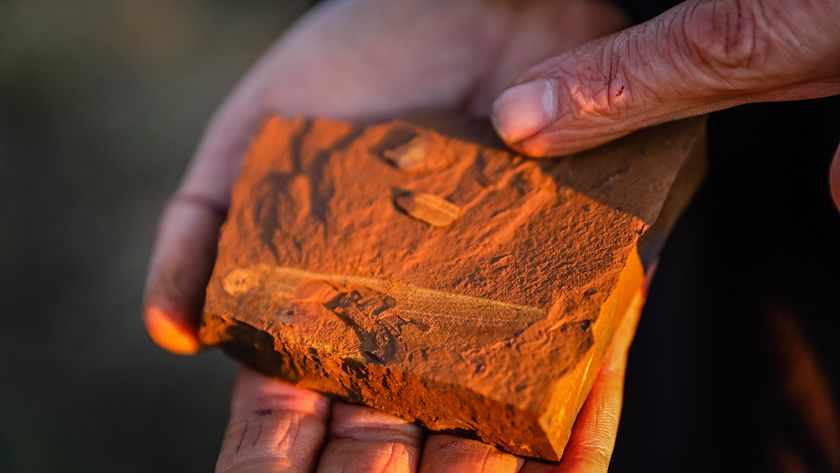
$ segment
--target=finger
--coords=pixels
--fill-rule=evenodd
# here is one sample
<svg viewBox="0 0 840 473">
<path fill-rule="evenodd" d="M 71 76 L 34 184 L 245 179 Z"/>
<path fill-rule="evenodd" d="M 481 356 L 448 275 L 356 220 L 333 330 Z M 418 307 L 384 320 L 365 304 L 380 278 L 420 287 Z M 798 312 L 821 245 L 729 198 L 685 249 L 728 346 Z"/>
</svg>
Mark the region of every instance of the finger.
<svg viewBox="0 0 840 473">
<path fill-rule="evenodd" d="M 199 350 L 198 329 L 205 288 L 212 270 L 219 228 L 225 216 L 229 203 L 231 186 L 251 137 L 267 114 L 262 107 L 248 103 L 248 96 L 236 95 L 210 125 L 178 191 L 168 202 L 161 219 L 149 269 L 144 297 L 144 322 L 149 336 L 160 346 L 174 353 L 191 354 Z"/>
<path fill-rule="evenodd" d="M 832 161 L 830 169 L 830 186 L 833 199 L 836 206 L 840 211 L 840 145 L 837 150 Z"/>
<path fill-rule="evenodd" d="M 332 418 L 327 443 L 318 465 L 318 472 L 357 472 L 406 473 L 417 471 L 424 434 L 423 429 L 414 424 L 367 407 L 355 406 L 337 402 L 333 407 Z"/>
<path fill-rule="evenodd" d="M 836 20 L 840 15 L 840 3 L 830 0 L 791 5 L 783 0 L 689 0 L 645 23 L 593 42 L 542 63 L 525 73 L 514 86 L 501 93 L 494 105 L 493 120 L 500 135 L 515 148 L 534 156 L 560 155 L 592 147 L 646 126 L 751 102 L 820 97 L 840 93 L 840 29 L 836 28 Z"/>
<path fill-rule="evenodd" d="M 496 473 L 517 472 L 525 462 L 522 458 L 502 452 L 492 446 L 473 440 L 461 438 L 443 434 L 436 434 L 429 437 L 426 442 L 423 452 L 420 469 L 421 473 L 453 472 L 476 473 Z"/>
<path fill-rule="evenodd" d="M 144 321 L 149 336 L 160 346 L 174 353 L 183 354 L 195 353 L 200 348 L 197 336 L 199 314 L 202 302 L 202 290 L 209 277 L 215 249 L 215 241 L 223 216 L 223 208 L 195 196 L 177 196 L 168 204 L 161 221 L 147 281 L 144 309 Z"/>
<path fill-rule="evenodd" d="M 234 388 L 230 421 L 225 433 L 216 467 L 216 473 L 263 472 L 267 471 L 308 472 L 314 469 L 317 455 L 323 443 L 329 409 L 329 400 L 320 394 L 295 387 L 288 383 L 267 378 L 248 369 L 242 369 Z"/>
</svg>

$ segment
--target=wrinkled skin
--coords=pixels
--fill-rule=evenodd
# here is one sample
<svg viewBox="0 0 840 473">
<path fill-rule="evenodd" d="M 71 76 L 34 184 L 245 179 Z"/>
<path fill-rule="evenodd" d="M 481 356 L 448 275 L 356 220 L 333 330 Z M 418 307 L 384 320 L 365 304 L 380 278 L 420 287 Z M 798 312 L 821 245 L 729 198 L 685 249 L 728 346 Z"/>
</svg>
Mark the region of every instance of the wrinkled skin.
<svg viewBox="0 0 840 473">
<path fill-rule="evenodd" d="M 197 330 L 204 288 L 209 277 L 217 235 L 245 147 L 264 119 L 272 114 L 317 116 L 368 121 L 425 113 L 461 115 L 491 113 L 500 136 L 513 148 L 535 156 L 556 156 L 595 146 L 645 126 L 750 102 L 809 98 L 840 94 L 840 3 L 830 0 L 794 3 L 781 0 L 688 1 L 649 22 L 597 40 L 629 24 L 625 14 L 606 1 L 583 0 L 508 1 L 504 0 L 346 0 L 329 2 L 313 10 L 280 39 L 250 71 L 212 119 L 182 183 L 163 214 L 149 273 L 143 318 L 151 338 L 170 351 L 187 355 L 198 351 Z M 503 471 L 606 472 L 618 424 L 627 351 L 638 319 L 639 305 L 628 312 L 578 419 L 561 464 L 552 466 L 523 460 L 474 441 L 424 432 L 419 427 L 364 407 L 346 405 L 243 369 L 234 388 L 230 423 L 225 435 L 216 471 L 233 472 L 304 471 Z M 840 207 L 840 149 L 830 172 L 833 196 Z"/>
<path fill-rule="evenodd" d="M 684 2 L 650 21 L 551 58 L 529 69 L 516 80 L 517 87 L 510 87 L 495 103 L 494 120 L 501 135 L 513 147 L 533 156 L 557 156 L 596 146 L 644 127 L 747 103 L 809 99 L 840 94 L 840 3 L 835 0 L 794 1 L 786 0 L 696 0 Z M 526 86 L 535 83 L 545 87 Z"/>
<path fill-rule="evenodd" d="M 810 99 L 840 94 L 840 3 L 835 0 L 796 1 L 780 0 L 696 0 L 684 2 L 650 21 L 551 58 L 527 70 L 494 103 L 493 119 L 500 134 L 512 148 L 535 157 L 559 156 L 596 146 L 644 127 L 748 103 Z M 840 151 L 839 147 L 830 169 L 830 189 L 836 206 L 840 209 Z"/>
</svg>

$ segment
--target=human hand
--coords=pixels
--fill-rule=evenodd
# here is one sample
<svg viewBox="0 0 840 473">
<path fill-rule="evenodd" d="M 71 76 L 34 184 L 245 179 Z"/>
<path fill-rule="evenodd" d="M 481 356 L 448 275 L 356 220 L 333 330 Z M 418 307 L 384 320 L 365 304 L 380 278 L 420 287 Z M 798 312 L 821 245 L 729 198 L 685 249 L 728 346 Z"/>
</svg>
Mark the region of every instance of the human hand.
<svg viewBox="0 0 840 473">
<path fill-rule="evenodd" d="M 515 8 L 506 2 L 471 1 L 352 0 L 326 3 L 309 14 L 284 36 L 243 80 L 211 121 L 181 186 L 164 211 L 149 273 L 144 304 L 144 321 L 151 338 L 170 351 L 186 354 L 198 351 L 197 330 L 204 291 L 211 270 L 218 232 L 229 202 L 230 190 L 249 140 L 269 115 L 312 115 L 367 121 L 427 112 L 438 114 L 488 114 L 492 100 L 525 66 L 627 25 L 624 15 L 609 3 L 587 0 L 518 2 Z M 318 461 L 314 456 L 326 437 L 329 445 L 349 444 L 347 453 L 363 447 L 351 435 L 384 435 L 376 445 L 393 455 L 394 466 L 417 467 L 423 434 L 417 427 L 361 407 L 334 403 L 330 427 L 324 421 L 329 404 L 324 397 L 243 371 L 235 391 L 232 421 L 220 459 L 221 471 L 261 471 L 285 464 L 301 470 L 316 463 L 327 470 L 343 461 L 350 468 L 361 468 L 358 458 L 326 460 L 328 449 Z M 630 329 L 624 343 L 609 356 L 577 423 L 560 471 L 605 471 L 612 451 L 620 409 L 626 347 L 633 335 Z M 423 461 L 439 468 L 451 467 L 463 471 L 478 470 L 478 461 L 485 462 L 485 469 L 524 464 L 522 460 L 469 440 L 434 435 L 425 442 Z M 371 462 L 383 461 L 381 452 L 365 451 Z M 252 431 L 240 420 L 261 426 L 265 434 Z M 387 437 L 395 430 L 403 435 L 398 443 Z M 525 471 L 539 471 L 544 465 L 529 463 Z M 348 438 L 337 442 L 335 431 Z M 239 435 L 243 442 L 230 443 Z"/>
<path fill-rule="evenodd" d="M 689 0 L 653 19 L 609 37 L 594 41 L 543 62 L 524 73 L 513 86 L 501 94 L 494 105 L 494 121 L 501 136 L 514 148 L 532 156 L 553 156 L 571 153 L 601 144 L 646 126 L 753 102 L 796 100 L 840 94 L 840 2 L 829 0 L 794 2 L 783 0 Z"/>
</svg>

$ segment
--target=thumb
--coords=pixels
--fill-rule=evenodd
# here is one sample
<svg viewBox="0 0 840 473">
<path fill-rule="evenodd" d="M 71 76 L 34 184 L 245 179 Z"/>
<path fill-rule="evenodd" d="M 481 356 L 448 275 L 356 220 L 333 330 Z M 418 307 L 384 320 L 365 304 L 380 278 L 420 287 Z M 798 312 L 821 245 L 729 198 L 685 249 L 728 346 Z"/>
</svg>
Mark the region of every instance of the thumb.
<svg viewBox="0 0 840 473">
<path fill-rule="evenodd" d="M 561 155 L 596 146 L 643 127 L 750 102 L 813 98 L 840 93 L 840 27 L 840 2 L 825 0 L 810 2 L 788 2 L 784 0 L 689 0 L 647 22 L 589 43 L 531 68 L 515 84 L 500 95 L 494 104 L 493 121 L 501 137 L 515 149 L 533 156 Z"/>
</svg>

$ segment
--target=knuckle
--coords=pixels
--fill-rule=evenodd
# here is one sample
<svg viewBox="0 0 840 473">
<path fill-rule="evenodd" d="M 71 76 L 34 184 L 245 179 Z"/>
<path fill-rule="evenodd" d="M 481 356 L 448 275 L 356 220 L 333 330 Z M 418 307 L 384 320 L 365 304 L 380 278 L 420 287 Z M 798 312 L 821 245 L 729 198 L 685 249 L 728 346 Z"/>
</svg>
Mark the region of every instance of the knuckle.
<svg viewBox="0 0 840 473">
<path fill-rule="evenodd" d="M 683 23 L 683 35 L 688 52 L 703 69 L 705 73 L 713 75 L 718 84 L 721 78 L 726 83 L 739 78 L 739 74 L 758 68 L 765 57 L 766 48 L 760 34 L 760 15 L 754 3 L 742 0 L 715 0 L 707 2 L 699 2 L 687 11 Z"/>
<path fill-rule="evenodd" d="M 272 471 L 279 468 L 283 471 L 304 471 L 305 469 L 291 452 L 301 448 L 297 434 L 304 415 L 292 412 L 276 412 L 270 409 L 255 409 L 231 418 L 224 437 L 222 450 L 217 461 L 217 472 Z"/>
<path fill-rule="evenodd" d="M 405 426 L 393 427 L 360 427 L 340 429 L 332 433 L 333 438 L 347 440 L 369 444 L 376 444 L 389 445 L 393 447 L 400 446 L 405 446 L 417 444 L 421 440 L 422 436 L 421 430 L 412 424 L 406 424 Z"/>
<path fill-rule="evenodd" d="M 627 55 L 622 52 L 621 43 L 613 43 L 610 48 L 605 48 L 602 53 L 601 62 L 603 73 L 601 77 L 592 82 L 593 86 L 593 96 L 598 98 L 594 102 L 594 113 L 600 117 L 609 117 L 617 121 L 626 115 L 630 93 L 628 81 L 628 75 L 625 68 L 625 62 Z"/>
<path fill-rule="evenodd" d="M 579 460 L 591 465 L 606 468 L 610 463 L 613 451 L 612 446 L 600 441 L 593 441 L 585 444 L 582 450 L 582 454 Z"/>
<path fill-rule="evenodd" d="M 573 75 L 560 70 L 555 71 L 553 77 L 559 91 L 559 100 L 564 101 L 569 110 L 563 110 L 567 115 L 571 115 L 577 121 L 603 121 L 608 122 L 619 121 L 627 115 L 630 101 L 637 84 L 631 84 L 632 77 L 628 72 L 628 65 L 633 55 L 628 49 L 629 45 L 625 41 L 615 40 L 601 48 L 597 54 L 587 58 L 580 58 L 583 67 L 573 69 L 577 72 Z"/>
</svg>

